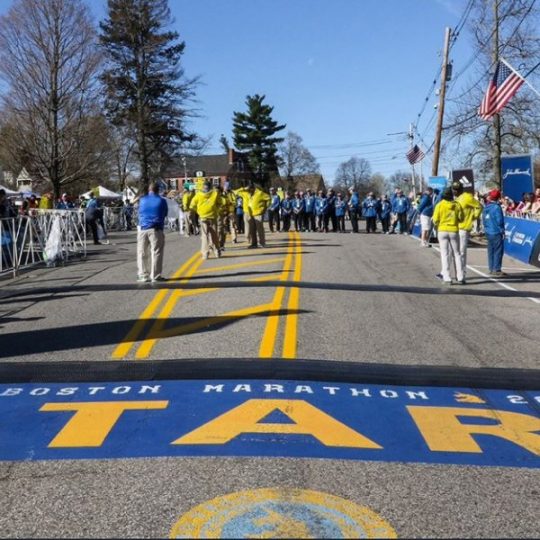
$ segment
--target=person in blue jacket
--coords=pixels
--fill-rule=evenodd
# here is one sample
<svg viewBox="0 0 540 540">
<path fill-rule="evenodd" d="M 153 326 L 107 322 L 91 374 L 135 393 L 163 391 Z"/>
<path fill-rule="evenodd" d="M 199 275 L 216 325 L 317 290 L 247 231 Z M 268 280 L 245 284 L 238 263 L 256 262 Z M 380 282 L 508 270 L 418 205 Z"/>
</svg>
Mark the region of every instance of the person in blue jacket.
<svg viewBox="0 0 540 540">
<path fill-rule="evenodd" d="M 302 192 L 296 192 L 293 201 L 293 215 L 294 219 L 295 231 L 298 232 L 303 231 L 304 217 L 305 204 Z"/>
<path fill-rule="evenodd" d="M 337 219 L 335 211 L 335 202 L 336 198 L 335 191 L 331 188 L 327 192 L 328 209 L 327 213 L 329 221 L 331 221 L 332 225 L 332 232 L 337 232 Z"/>
<path fill-rule="evenodd" d="M 305 201 L 304 224 L 304 228 L 306 231 L 315 232 L 316 230 L 316 218 L 315 207 L 316 197 L 314 193 L 309 189 L 306 192 L 304 199 Z"/>
<path fill-rule="evenodd" d="M 349 191 L 348 209 L 353 233 L 359 233 L 358 222 L 360 215 L 360 201 L 358 193 L 355 188 L 351 187 Z"/>
<path fill-rule="evenodd" d="M 506 275 L 502 270 L 502 265 L 504 250 L 505 229 L 503 212 L 499 202 L 501 194 L 497 188 L 489 192 L 486 203 L 482 213 L 482 218 L 488 245 L 487 247 L 489 274 L 494 276 L 501 277 Z"/>
<path fill-rule="evenodd" d="M 288 232 L 290 228 L 291 221 L 291 217 L 293 212 L 293 201 L 291 193 L 287 192 L 284 199 L 281 202 L 281 206 L 282 228 L 283 232 Z"/>
<path fill-rule="evenodd" d="M 407 215 L 410 208 L 410 203 L 408 198 L 404 195 L 402 190 L 400 188 L 397 192 L 392 205 L 392 210 L 396 217 L 396 219 L 393 224 L 392 229 L 390 234 L 395 234 L 396 225 L 399 224 L 400 234 L 408 234 L 407 227 Z"/>
<path fill-rule="evenodd" d="M 430 247 L 429 240 L 432 228 L 432 218 L 434 209 L 433 202 L 433 189 L 429 186 L 423 193 L 417 208 L 417 211 L 420 216 L 421 230 L 421 245 L 424 247 Z"/>
<path fill-rule="evenodd" d="M 279 196 L 276 192 L 276 188 L 270 187 L 270 193 L 271 201 L 268 210 L 268 222 L 270 231 L 274 233 L 274 222 L 276 227 L 276 231 L 280 233 L 280 216 L 281 200 Z"/>
<path fill-rule="evenodd" d="M 329 221 L 328 208 L 328 200 L 325 193 L 322 190 L 318 192 L 318 196 L 316 199 L 315 205 L 317 220 L 317 227 L 320 232 L 324 232 L 328 233 L 328 225 Z"/>
<path fill-rule="evenodd" d="M 392 205 L 387 195 L 383 195 L 382 199 L 379 204 L 379 219 L 382 225 L 383 233 L 389 234 L 390 222 L 391 215 L 392 209 Z"/>
<path fill-rule="evenodd" d="M 376 232 L 376 223 L 378 207 L 378 203 L 376 199 L 375 200 L 374 195 L 371 191 L 364 200 L 362 204 L 363 214 L 366 220 L 366 233 Z"/>
<path fill-rule="evenodd" d="M 345 226 L 345 218 L 347 207 L 347 203 L 343 196 L 341 192 L 338 192 L 334 204 L 337 223 L 337 230 L 342 233 L 346 233 Z"/>
</svg>

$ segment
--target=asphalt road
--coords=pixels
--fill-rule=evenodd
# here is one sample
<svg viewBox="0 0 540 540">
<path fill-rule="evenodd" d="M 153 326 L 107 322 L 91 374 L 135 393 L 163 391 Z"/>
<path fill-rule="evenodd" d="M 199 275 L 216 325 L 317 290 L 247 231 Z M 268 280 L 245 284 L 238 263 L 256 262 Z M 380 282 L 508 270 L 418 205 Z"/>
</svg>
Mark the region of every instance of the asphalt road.
<svg viewBox="0 0 540 540">
<path fill-rule="evenodd" d="M 486 277 L 486 251 L 478 246 L 469 251 L 468 285 L 445 287 L 435 276 L 440 267 L 438 250 L 421 248 L 414 238 L 395 235 L 284 233 L 269 235 L 266 249 L 246 250 L 246 244 L 228 245 L 223 258 L 203 261 L 197 253 L 199 239 L 167 234 L 164 283 L 143 285 L 136 283 L 135 233 L 113 233 L 110 245 L 90 247 L 88 260 L 53 269 L 35 269 L 14 280 L 3 280 L 0 295 L 0 356 L 2 362 L 34 362 L 97 361 L 117 363 L 140 360 L 203 359 L 232 362 L 266 362 L 270 357 L 293 363 L 308 359 L 417 367 L 420 373 L 424 367 L 538 369 L 540 337 L 540 271 L 507 258 L 504 267 L 510 277 L 499 281 Z M 0 462 L 0 527 L 6 537 L 158 537 L 190 535 L 172 527 L 182 515 L 208 500 L 245 490 L 275 489 L 281 505 L 292 504 L 295 489 L 318 491 L 373 511 L 400 537 L 540 537 L 540 463 L 528 466 L 473 465 L 450 460 L 446 463 L 422 463 L 422 459 L 337 459 L 330 454 L 313 459 L 298 449 L 271 456 L 217 457 L 204 449 L 199 456 L 150 457 L 141 450 L 141 457 L 126 460 L 126 450 L 119 449 L 117 457 L 37 460 L 33 454 Z M 303 530 L 296 517 L 283 524 L 271 513 L 283 507 L 273 507 L 258 519 L 253 537 L 324 535 L 323 529 Z M 154 418 L 149 414 L 134 427 L 135 438 L 125 435 L 125 446 L 157 437 L 158 428 L 149 428 Z M 381 419 L 375 411 L 370 421 L 376 431 L 393 418 L 381 404 Z M 408 457 L 426 446 L 410 440 L 401 441 Z M 373 517 L 371 534 L 381 535 L 387 530 Z M 204 409 L 198 426 L 217 415 Z M 218 503 L 202 513 L 209 519 Z M 532 415 L 540 416 L 538 405 L 532 405 Z M 230 533 L 245 531 L 236 523 Z M 14 386 L 4 379 L 2 388 Z M 17 433 L 25 432 L 22 420 Z"/>
</svg>

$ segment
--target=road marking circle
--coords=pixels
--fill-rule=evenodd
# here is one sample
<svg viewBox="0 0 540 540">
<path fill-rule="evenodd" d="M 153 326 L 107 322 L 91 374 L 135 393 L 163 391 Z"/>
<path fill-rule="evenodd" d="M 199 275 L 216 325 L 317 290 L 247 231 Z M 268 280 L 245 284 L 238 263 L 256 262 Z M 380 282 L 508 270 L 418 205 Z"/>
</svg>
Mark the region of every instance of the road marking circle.
<svg viewBox="0 0 540 540">
<path fill-rule="evenodd" d="M 272 488 L 241 491 L 221 496 L 192 508 L 176 522 L 171 531 L 170 538 L 397 538 L 397 534 L 390 524 L 369 508 L 358 505 L 340 497 L 311 490 L 280 488 Z"/>
</svg>

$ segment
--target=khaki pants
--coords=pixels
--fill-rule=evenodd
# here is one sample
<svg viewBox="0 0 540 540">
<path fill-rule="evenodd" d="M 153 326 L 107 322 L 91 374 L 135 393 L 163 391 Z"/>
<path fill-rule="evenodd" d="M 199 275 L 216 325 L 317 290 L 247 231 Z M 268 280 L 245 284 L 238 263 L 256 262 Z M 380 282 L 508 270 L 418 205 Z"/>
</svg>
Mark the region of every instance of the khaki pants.
<svg viewBox="0 0 540 540">
<path fill-rule="evenodd" d="M 256 246 L 258 242 L 258 244 L 264 247 L 265 243 L 265 233 L 264 228 L 263 215 L 251 217 L 249 226 L 251 230 L 251 245 Z"/>
<path fill-rule="evenodd" d="M 137 239 L 137 258 L 138 272 L 139 276 L 154 279 L 161 277 L 163 264 L 165 237 L 163 230 L 148 229 L 146 230 L 138 230 Z"/>
<path fill-rule="evenodd" d="M 253 242 L 252 230 L 250 224 L 251 220 L 249 214 L 244 212 L 243 216 L 244 220 L 244 229 L 247 243 L 251 245 Z"/>
<path fill-rule="evenodd" d="M 219 241 L 217 231 L 217 227 L 216 220 L 206 220 L 200 219 L 201 249 L 201 253 L 203 258 L 207 258 L 211 250 L 215 253 L 216 257 L 219 256 Z"/>
<path fill-rule="evenodd" d="M 217 221 L 217 232 L 219 241 L 219 245 L 220 249 L 225 247 L 226 239 L 226 224 L 225 222 L 226 218 L 221 216 L 220 216 Z"/>
<path fill-rule="evenodd" d="M 237 243 L 238 234 L 235 214 L 230 214 L 228 217 L 230 232 L 233 243 Z"/>
<path fill-rule="evenodd" d="M 189 237 L 191 233 L 192 223 L 190 212 L 189 210 L 188 210 L 184 212 L 184 230 L 185 236 Z"/>
</svg>

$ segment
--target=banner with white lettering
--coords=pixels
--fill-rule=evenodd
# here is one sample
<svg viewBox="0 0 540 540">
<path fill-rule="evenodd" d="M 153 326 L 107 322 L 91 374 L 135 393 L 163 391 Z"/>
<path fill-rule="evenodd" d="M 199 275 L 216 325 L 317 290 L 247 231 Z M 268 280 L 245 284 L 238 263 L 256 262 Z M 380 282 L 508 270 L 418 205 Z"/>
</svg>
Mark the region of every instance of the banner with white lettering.
<svg viewBox="0 0 540 540">
<path fill-rule="evenodd" d="M 513 155 L 511 156 L 503 156 L 501 159 L 501 171 L 503 186 L 503 191 L 504 195 L 509 197 L 513 200 L 517 202 L 521 201 L 524 193 L 528 193 L 533 191 L 534 180 L 533 161 L 531 155 Z"/>
<path fill-rule="evenodd" d="M 110 459 L 170 456 L 253 456 L 344 459 L 403 462 L 540 468 L 540 391 L 478 390 L 467 388 L 388 386 L 297 381 L 223 380 L 206 381 L 196 380 L 111 383 L 27 384 L 0 385 L 0 460 Z"/>
</svg>

